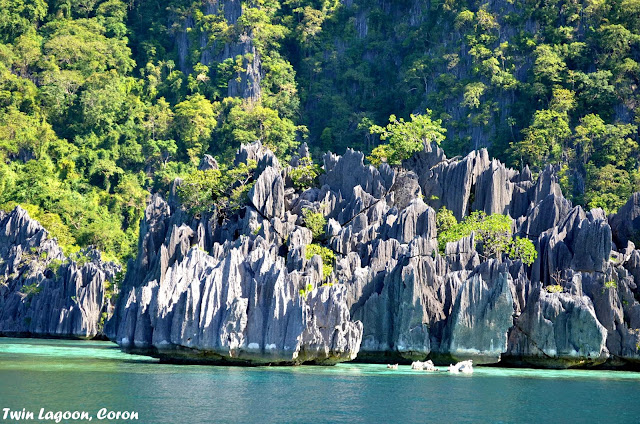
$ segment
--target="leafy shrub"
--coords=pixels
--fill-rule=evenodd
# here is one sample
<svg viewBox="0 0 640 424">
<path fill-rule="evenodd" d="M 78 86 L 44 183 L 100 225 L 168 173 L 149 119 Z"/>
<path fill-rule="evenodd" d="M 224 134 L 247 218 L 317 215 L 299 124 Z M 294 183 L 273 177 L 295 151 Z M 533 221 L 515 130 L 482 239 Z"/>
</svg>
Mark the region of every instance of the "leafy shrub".
<svg viewBox="0 0 640 424">
<path fill-rule="evenodd" d="M 319 165 L 313 163 L 310 157 L 304 157 L 300 159 L 298 166 L 290 170 L 289 175 L 295 187 L 301 190 L 305 190 L 313 186 L 317 178 L 321 174 L 321 169 Z"/>
<path fill-rule="evenodd" d="M 107 300 L 112 298 L 115 292 L 115 288 L 113 283 L 107 279 L 104 283 L 104 296 Z"/>
<path fill-rule="evenodd" d="M 454 242 L 469 236 L 473 231 L 476 235 L 476 240 L 482 244 L 484 255 L 490 257 L 502 252 L 506 252 L 509 246 L 511 238 L 511 224 L 512 220 L 508 216 L 497 214 L 487 216 L 483 211 L 476 211 L 464 219 L 459 223 L 453 224 L 453 221 L 449 221 L 447 229 L 440 232 L 438 239 L 440 251 L 444 251 L 447 242 Z"/>
<path fill-rule="evenodd" d="M 488 258 L 493 257 L 498 257 L 503 253 L 507 253 L 511 259 L 521 259 L 526 265 L 531 265 L 537 257 L 537 252 L 534 245 L 530 240 L 517 237 L 513 239 L 511 230 L 512 220 L 509 216 L 498 214 L 487 215 L 481 211 L 474 212 L 458 223 L 452 213 L 445 208 L 441 208 L 436 217 L 436 222 L 438 226 L 438 241 L 439 251 L 444 252 L 447 242 L 455 242 L 469 236 L 472 232 L 476 234 L 476 238 L 482 255 Z"/>
<path fill-rule="evenodd" d="M 335 259 L 335 253 L 329 249 L 318 244 L 311 244 L 306 246 L 305 255 L 305 259 L 310 260 L 314 255 L 318 255 L 321 257 L 323 265 L 322 270 L 323 274 L 323 278 L 327 278 L 332 273 L 333 269 L 333 263 Z"/>
<path fill-rule="evenodd" d="M 421 115 L 410 115 L 411 121 L 406 121 L 402 118 L 398 119 L 394 114 L 389 117 L 389 123 L 385 128 L 374 124 L 369 129 L 371 134 L 380 134 L 380 139 L 388 142 L 374 148 L 368 159 L 373 165 L 379 165 L 385 161 L 392 165 L 399 165 L 402 161 L 423 148 L 424 143 L 436 142 L 438 144 L 445 139 L 445 135 L 446 130 L 441 126 L 442 120 L 431 120 L 431 111 L 427 110 L 425 114 Z"/>
<path fill-rule="evenodd" d="M 32 284 L 23 286 L 19 293 L 21 293 L 26 297 L 30 297 L 38 294 L 41 292 L 42 288 L 38 286 L 38 283 L 34 283 Z"/>
<path fill-rule="evenodd" d="M 616 282 L 612 280 L 608 281 L 607 281 L 603 284 L 602 293 L 603 295 L 607 289 L 617 289 L 618 287 Z"/>
<path fill-rule="evenodd" d="M 436 222 L 437 230 L 438 234 L 445 232 L 457 224 L 457 221 L 452 211 L 451 211 L 444 206 L 439 209 L 436 215 Z"/>
<path fill-rule="evenodd" d="M 100 319 L 98 323 L 97 328 L 98 333 L 102 333 L 105 324 L 108 317 L 108 316 L 107 312 L 102 312 L 100 316 Z"/>
<path fill-rule="evenodd" d="M 305 226 L 311 230 L 314 240 L 320 239 L 325 233 L 325 227 L 327 222 L 325 218 L 322 213 L 318 212 L 314 212 L 310 209 L 303 209 L 303 218 Z"/>
<path fill-rule="evenodd" d="M 85 250 L 81 250 L 71 255 L 70 254 L 70 259 L 74 261 L 78 267 L 83 267 L 86 263 L 91 262 L 91 258 L 87 255 L 87 251 Z"/>
<path fill-rule="evenodd" d="M 304 288 L 299 290 L 299 294 L 306 300 L 307 297 L 310 292 L 313 291 L 313 285 L 311 284 L 306 284 L 308 285 Z"/>
<path fill-rule="evenodd" d="M 561 285 L 557 284 L 555 285 L 549 285 L 545 287 L 546 291 L 550 293 L 559 293 L 563 292 L 563 288 Z"/>
<path fill-rule="evenodd" d="M 524 264 L 531 265 L 536 260 L 537 256 L 537 251 L 533 243 L 529 239 L 525 238 L 516 237 L 512 244 L 510 248 L 509 253 L 510 258 L 515 259 L 520 259 Z"/>
<path fill-rule="evenodd" d="M 59 270 L 59 269 L 63 263 L 64 262 L 58 259 L 52 259 L 47 266 L 47 269 L 51 270 L 54 274 L 57 274 Z"/>
</svg>

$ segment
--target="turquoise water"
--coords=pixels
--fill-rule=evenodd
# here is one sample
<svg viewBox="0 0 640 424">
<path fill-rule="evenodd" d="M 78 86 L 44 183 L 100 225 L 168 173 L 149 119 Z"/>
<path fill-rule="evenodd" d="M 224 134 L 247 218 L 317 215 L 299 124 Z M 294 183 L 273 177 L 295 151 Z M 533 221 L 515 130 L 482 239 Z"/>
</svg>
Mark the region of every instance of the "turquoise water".
<svg viewBox="0 0 640 424">
<path fill-rule="evenodd" d="M 123 354 L 111 343 L 103 342 L 0 338 L 0 423 L 17 421 L 2 420 L 2 409 L 34 411 L 36 420 L 20 422 L 56 422 L 36 419 L 40 408 L 53 411 L 86 411 L 94 417 L 92 422 L 128 422 L 121 420 L 97 420 L 97 412 L 101 409 L 138 412 L 140 423 L 194 423 L 277 422 L 310 423 L 338 422 L 351 423 L 403 422 L 472 423 L 550 423 L 555 422 L 606 423 L 640 423 L 640 373 L 572 370 L 560 371 L 476 367 L 474 375 L 452 375 L 445 372 L 431 373 L 413 371 L 407 366 L 391 372 L 383 365 L 345 364 L 332 367 L 254 368 L 164 365 L 146 357 Z"/>
</svg>

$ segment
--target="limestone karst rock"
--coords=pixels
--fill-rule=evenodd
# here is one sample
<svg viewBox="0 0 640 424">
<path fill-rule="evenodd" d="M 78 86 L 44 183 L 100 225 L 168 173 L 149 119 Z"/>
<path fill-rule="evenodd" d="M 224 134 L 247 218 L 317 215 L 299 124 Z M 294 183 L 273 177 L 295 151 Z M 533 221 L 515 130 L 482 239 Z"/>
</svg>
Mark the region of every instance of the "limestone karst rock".
<svg viewBox="0 0 640 424">
<path fill-rule="evenodd" d="M 626 246 L 627 242 L 634 239 L 637 243 L 640 239 L 640 192 L 633 194 L 625 205 L 621 208 L 617 214 L 613 215 L 609 221 L 613 232 L 615 242 L 618 246 L 622 247 Z"/>
<path fill-rule="evenodd" d="M 178 209 L 173 214 L 170 206 L 158 196 L 153 197 L 147 208 L 141 232 L 141 248 L 137 260 L 127 273 L 116 315 L 108 324 L 107 333 L 125 350 L 152 354 L 171 361 L 240 363 L 244 364 L 287 364 L 314 363 L 331 364 L 356 358 L 362 335 L 362 323 L 351 321 L 346 301 L 346 287 L 342 285 L 322 285 L 321 262 L 299 258 L 300 268 L 290 272 L 279 249 L 287 238 L 292 251 L 311 242 L 310 231 L 288 221 L 284 211 L 283 194 L 281 173 L 270 165 L 259 176 L 250 197 L 257 210 L 250 207 L 243 219 L 227 222 L 227 228 L 214 229 L 210 222 L 193 222 Z M 243 234 L 235 240 L 228 240 L 227 234 Z M 273 189 L 274 181 L 281 186 L 278 192 Z M 155 249 L 159 255 L 146 249 Z"/>
<path fill-rule="evenodd" d="M 518 173 L 491 159 L 484 150 L 450 161 L 436 145 L 428 145 L 397 169 L 384 164 L 377 168 L 365 164 L 362 153 L 349 150 L 342 156 L 326 153 L 319 187 L 300 192 L 294 189 L 275 159 L 262 145 L 256 143 L 239 148 L 235 164 L 253 159 L 259 164 L 248 208 L 222 225 L 190 221 L 177 204 L 170 207 L 156 196 L 152 199 L 140 239 L 145 246 L 138 259 L 139 269 L 127 277 L 129 294 L 112 320 L 113 334 L 125 348 L 153 349 L 173 357 L 212 354 L 219 361 L 300 363 L 305 361 L 329 363 L 352 358 L 357 350 L 359 360 L 380 362 L 433 360 L 442 363 L 472 358 L 477 364 L 501 362 L 555 367 L 600 365 L 623 366 L 640 362 L 635 346 L 639 341 L 640 305 L 637 301 L 640 255 L 631 243 L 618 253 L 604 212 L 573 207 L 562 195 L 553 166 L 546 168 L 534 182 L 528 167 Z M 447 245 L 444 252 L 438 252 L 435 212 L 444 205 L 460 219 L 474 210 L 507 214 L 514 218 L 513 233 L 533 240 L 539 256 L 531 267 L 504 257 L 488 260 L 478 253 L 474 234 Z M 306 261 L 305 246 L 312 242 L 310 231 L 303 227 L 302 212 L 308 208 L 326 215 L 324 242 L 336 255 L 331 287 L 321 286 L 318 256 Z M 286 317 L 287 327 L 269 327 L 273 333 L 263 334 L 254 329 L 255 320 L 249 311 L 261 309 L 260 322 L 282 322 L 273 317 Z M 279 312 L 270 309 L 262 291 L 251 287 L 264 287 L 278 299 Z M 331 323 L 335 336 L 323 335 L 317 320 Z M 205 292 L 226 300 L 202 300 Z M 546 290 L 551 285 L 560 287 L 559 293 Z M 620 213 L 632 214 L 628 205 Z M 312 314 L 317 324 L 305 319 Z M 206 304 L 206 313 L 197 310 Z M 623 222 L 612 216 L 610 222 Z"/>
<path fill-rule="evenodd" d="M 85 252 L 85 263 L 81 264 L 66 257 L 58 244 L 38 222 L 30 217 L 26 211 L 18 206 L 8 214 L 0 213 L 0 335 L 13 336 L 44 336 L 89 338 L 100 334 L 105 320 L 111 312 L 110 294 L 107 290 L 120 268 L 111 263 L 102 262 L 98 251 Z"/>
<path fill-rule="evenodd" d="M 514 306 L 512 277 L 505 268 L 504 264 L 498 265 L 494 261 L 486 262 L 464 281 L 456 299 L 449 319 L 445 328 L 441 348 L 441 353 L 447 353 L 457 361 L 472 357 L 476 363 L 497 363 L 501 359 L 501 355 L 506 352 L 508 331 L 513 325 Z"/>
<path fill-rule="evenodd" d="M 399 167 L 367 165 L 362 153 L 349 150 L 341 156 L 329 152 L 323 156 L 324 170 L 316 187 L 297 189 L 273 153 L 258 142 L 240 147 L 234 163 L 257 163 L 246 206 L 222 218 L 213 212 L 191 217 L 181 206 L 174 186 L 167 200 L 156 194 L 150 198 L 141 226 L 138 256 L 130 262 L 114 314 L 105 327 L 105 333 L 125 350 L 153 354 L 167 360 L 251 364 L 335 363 L 354 359 L 386 363 L 432 360 L 440 365 L 471 359 L 477 364 L 500 363 L 543 367 L 640 366 L 640 321 L 640 252 L 633 243 L 638 194 L 616 215 L 606 216 L 601 209 L 586 211 L 563 198 L 554 167 L 546 167 L 534 181 L 530 169 L 515 171 L 490 158 L 484 149 L 462 158 L 447 159 L 437 145 L 428 145 Z M 514 234 L 531 239 L 537 251 L 537 258 L 530 266 L 504 255 L 488 259 L 477 248 L 479 237 L 473 233 L 438 250 L 436 212 L 445 205 L 459 220 L 475 210 L 511 215 Z M 14 223 L 17 218 L 1 215 L 8 243 L 48 250 L 50 257 L 58 255 L 35 222 Z M 306 208 L 323 214 L 327 221 L 322 235 L 315 238 L 302 217 Z M 320 243 L 336 256 L 332 264 L 323 264 L 321 256 L 306 256 L 310 243 Z M 96 262 L 82 267 L 82 281 L 99 281 L 90 274 L 110 276 L 108 269 Z M 51 328 L 60 311 L 41 306 L 44 311 L 38 328 Z M 0 288 L 4 305 L 16 305 L 20 287 Z M 19 254 L 1 246 L 4 275 Z M 22 309 L 5 306 L 0 312 L 5 326 L 5 315 L 24 320 Z M 44 270 L 34 277 L 45 289 L 49 284 Z M 98 306 L 81 309 L 94 319 Z M 42 333 L 69 334 L 77 331 L 54 329 Z M 297 158 L 309 155 L 303 145 Z M 215 166 L 207 157 L 203 166 Z"/>
<path fill-rule="evenodd" d="M 597 319 L 591 299 L 586 296 L 581 296 L 564 293 L 548 293 L 544 290 L 539 290 L 537 299 L 531 302 L 517 321 L 509 340 L 509 351 L 510 361 L 523 364 L 558 368 L 579 365 L 597 365 L 605 362 L 609 355 L 606 345 L 607 331 Z"/>
<path fill-rule="evenodd" d="M 275 217 L 280 218 L 284 218 L 284 183 L 280 172 L 273 167 L 269 166 L 261 173 L 256 182 L 249 192 L 249 197 L 251 204 L 255 206 L 258 211 L 266 218 L 271 218 Z"/>
</svg>

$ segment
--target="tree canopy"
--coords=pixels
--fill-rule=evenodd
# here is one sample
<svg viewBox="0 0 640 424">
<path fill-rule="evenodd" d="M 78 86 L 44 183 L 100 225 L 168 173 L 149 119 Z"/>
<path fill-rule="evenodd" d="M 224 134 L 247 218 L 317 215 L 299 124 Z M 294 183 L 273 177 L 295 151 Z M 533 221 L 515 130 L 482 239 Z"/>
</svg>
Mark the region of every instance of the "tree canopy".
<svg viewBox="0 0 640 424">
<path fill-rule="evenodd" d="M 614 212 L 639 185 L 638 160 L 640 85 L 640 8 L 637 0 L 574 2 L 501 2 L 448 0 L 443 2 L 303 0 L 255 0 L 232 3 L 195 0 L 89 0 L 0 0 L 0 207 L 7 209 L 18 203 L 30 210 L 71 251 L 91 244 L 101 248 L 111 258 L 123 262 L 136 253 L 137 235 L 146 197 L 152 191 L 166 192 L 177 176 L 194 185 L 202 182 L 195 165 L 206 152 L 225 165 L 241 143 L 259 140 L 287 162 L 300 142 L 306 141 L 315 157 L 328 149 L 340 153 L 347 147 L 365 150 L 372 164 L 398 165 L 427 142 L 437 142 L 450 157 L 482 147 L 509 165 L 539 171 L 548 164 L 560 165 L 563 193 L 575 203 Z M 299 189 L 311 186 L 321 171 L 311 162 L 299 164 L 291 174 Z M 225 198 L 225 209 L 241 203 L 251 178 L 241 187 L 211 197 L 215 203 Z M 220 175 L 209 175 L 217 183 L 250 175 L 252 171 L 221 166 Z M 206 206 L 186 193 L 196 210 Z"/>
</svg>

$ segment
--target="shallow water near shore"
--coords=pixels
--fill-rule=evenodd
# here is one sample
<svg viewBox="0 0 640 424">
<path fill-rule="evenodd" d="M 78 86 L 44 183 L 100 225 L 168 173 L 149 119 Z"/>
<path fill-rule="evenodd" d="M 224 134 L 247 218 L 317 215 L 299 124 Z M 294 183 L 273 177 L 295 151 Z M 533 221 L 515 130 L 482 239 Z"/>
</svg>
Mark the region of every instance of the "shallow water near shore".
<svg viewBox="0 0 640 424">
<path fill-rule="evenodd" d="M 156 359 L 122 353 L 111 342 L 0 338 L 0 423 L 17 421 L 2 420 L 2 408 L 33 411 L 37 419 L 23 422 L 56 422 L 37 420 L 38 411 L 86 411 L 94 417 L 92 422 L 127 422 L 122 420 L 100 421 L 96 416 L 99 409 L 138 412 L 140 423 L 306 422 L 311 423 L 330 422 L 363 423 L 386 422 L 492 422 L 496 423 L 545 422 L 640 422 L 640 373 L 615 371 L 506 369 L 476 367 L 473 375 L 452 375 L 446 372 L 429 373 L 411 370 L 409 366 L 400 366 L 398 370 L 387 370 L 385 365 L 343 364 L 332 367 L 258 367 L 254 368 L 176 365 L 160 364 Z"/>
</svg>

